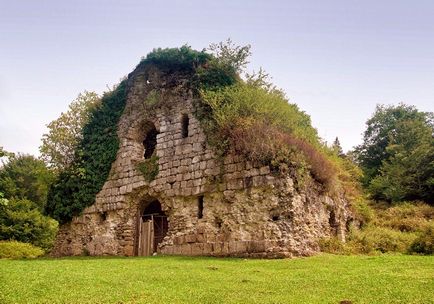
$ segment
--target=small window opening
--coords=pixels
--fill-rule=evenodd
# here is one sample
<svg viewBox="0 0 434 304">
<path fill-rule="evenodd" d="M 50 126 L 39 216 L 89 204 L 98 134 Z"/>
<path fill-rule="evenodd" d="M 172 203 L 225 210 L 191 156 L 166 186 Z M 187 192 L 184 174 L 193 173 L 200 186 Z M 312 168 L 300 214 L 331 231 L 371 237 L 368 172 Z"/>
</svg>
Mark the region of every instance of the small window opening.
<svg viewBox="0 0 434 304">
<path fill-rule="evenodd" d="M 100 215 L 100 221 L 101 223 L 106 221 L 107 219 L 107 212 L 101 212 Z"/>
<path fill-rule="evenodd" d="M 272 221 L 278 221 L 279 220 L 279 216 L 278 215 L 274 215 L 273 217 L 272 215 Z"/>
<path fill-rule="evenodd" d="M 182 117 L 181 121 L 182 125 L 182 131 L 181 129 L 182 138 L 187 138 L 189 134 L 188 130 L 189 124 L 189 118 L 187 114 L 183 114 Z"/>
<path fill-rule="evenodd" d="M 158 133 L 155 127 L 152 128 L 152 129 L 148 131 L 143 142 L 143 145 L 145 149 L 144 154 L 144 158 L 146 159 L 150 158 L 153 154 L 155 150 L 157 142 L 157 135 Z"/>
<path fill-rule="evenodd" d="M 203 217 L 204 202 L 204 198 L 203 196 L 199 196 L 198 199 L 198 219 L 202 219 Z"/>
<path fill-rule="evenodd" d="M 329 218 L 329 223 L 330 227 L 335 228 L 337 225 L 336 218 L 334 210 L 331 210 Z"/>
</svg>

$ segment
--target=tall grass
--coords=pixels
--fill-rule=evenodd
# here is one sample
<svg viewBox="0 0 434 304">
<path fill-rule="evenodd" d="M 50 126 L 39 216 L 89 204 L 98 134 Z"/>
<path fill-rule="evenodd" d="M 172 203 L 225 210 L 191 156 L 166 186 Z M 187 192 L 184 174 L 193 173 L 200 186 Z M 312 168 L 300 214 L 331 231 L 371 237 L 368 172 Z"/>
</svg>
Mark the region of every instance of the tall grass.
<svg viewBox="0 0 434 304">
<path fill-rule="evenodd" d="M 231 152 L 245 156 L 248 160 L 269 165 L 277 171 L 284 172 L 291 171 L 296 172 L 299 176 L 308 173 L 317 181 L 321 183 L 329 191 L 336 190 L 338 171 L 337 164 L 327 155 L 326 148 L 322 145 L 315 128 L 312 127 L 310 117 L 295 105 L 288 102 L 280 92 L 267 90 L 261 87 L 240 82 L 235 85 L 229 86 L 215 90 L 202 90 L 201 95 L 202 99 L 209 108 L 212 114 L 208 116 L 205 129 L 210 137 L 215 138 L 211 141 L 219 144 L 224 153 Z"/>
</svg>

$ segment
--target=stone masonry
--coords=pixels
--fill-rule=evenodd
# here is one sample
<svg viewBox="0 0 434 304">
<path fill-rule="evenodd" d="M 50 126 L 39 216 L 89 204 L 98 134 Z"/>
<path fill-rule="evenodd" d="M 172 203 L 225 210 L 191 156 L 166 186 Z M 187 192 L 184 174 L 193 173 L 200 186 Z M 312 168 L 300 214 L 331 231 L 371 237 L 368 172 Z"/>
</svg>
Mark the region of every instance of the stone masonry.
<svg viewBox="0 0 434 304">
<path fill-rule="evenodd" d="M 229 155 L 223 158 L 217 157 L 207 141 L 199 122 L 194 115 L 195 99 L 187 84 L 187 76 L 175 72 L 166 74 L 153 65 L 140 65 L 128 76 L 128 93 L 126 106 L 118 126 L 118 136 L 120 140 L 120 147 L 108 179 L 97 196 L 95 203 L 60 229 L 52 255 L 137 255 L 138 225 L 144 208 L 152 201 L 158 200 L 168 220 L 168 231 L 155 250 L 163 254 L 189 255 L 269 257 L 286 257 L 312 254 L 318 251 L 318 238 L 336 236 L 344 240 L 348 211 L 347 202 L 342 198 L 332 198 L 321 192 L 319 185 L 313 183 L 304 190 L 298 190 L 292 177 L 273 174 L 269 167 L 253 164 L 236 155 Z M 155 153 L 158 158 L 159 173 L 153 181 L 147 182 L 137 167 L 144 159 L 144 139 L 153 127 L 157 130 Z M 184 117 L 188 117 L 188 136 L 184 138 L 182 132 Z"/>
</svg>

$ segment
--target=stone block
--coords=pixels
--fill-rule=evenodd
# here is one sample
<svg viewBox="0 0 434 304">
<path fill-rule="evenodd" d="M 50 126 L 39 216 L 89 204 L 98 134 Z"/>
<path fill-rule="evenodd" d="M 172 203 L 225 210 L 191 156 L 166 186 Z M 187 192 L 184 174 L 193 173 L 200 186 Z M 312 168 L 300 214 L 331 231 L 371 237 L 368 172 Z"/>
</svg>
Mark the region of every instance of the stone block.
<svg viewBox="0 0 434 304">
<path fill-rule="evenodd" d="M 185 235 L 185 242 L 188 243 L 192 243 L 196 242 L 197 239 L 195 234 L 187 234 L 189 235 Z"/>
<path fill-rule="evenodd" d="M 191 244 L 191 255 L 195 256 L 202 255 L 203 253 L 203 251 L 204 245 L 200 243 L 193 243 L 195 244 Z"/>
<path fill-rule="evenodd" d="M 207 162 L 205 161 L 201 161 L 200 164 L 200 168 L 199 166 L 200 170 L 205 170 L 207 166 Z"/>
<path fill-rule="evenodd" d="M 254 176 L 253 179 L 253 186 L 256 187 L 263 185 L 264 181 L 263 182 L 263 177 L 261 176 Z"/>
<path fill-rule="evenodd" d="M 191 194 L 193 195 L 197 195 L 201 193 L 201 187 L 199 186 L 195 186 L 191 188 Z"/>
<path fill-rule="evenodd" d="M 254 253 L 264 252 L 265 250 L 265 242 L 263 241 L 251 241 L 247 242 L 247 252 Z"/>
<path fill-rule="evenodd" d="M 213 243 L 204 243 L 203 246 L 203 254 L 206 255 L 211 255 L 213 252 L 214 248 Z"/>
<path fill-rule="evenodd" d="M 175 237 L 174 238 L 174 244 L 176 245 L 180 245 L 184 243 L 184 236 L 177 236 Z"/>
<path fill-rule="evenodd" d="M 269 166 L 264 166 L 259 169 L 260 170 L 260 174 L 262 175 L 266 175 L 270 173 L 270 169 Z"/>
<path fill-rule="evenodd" d="M 236 179 L 234 180 L 229 180 L 227 183 L 227 189 L 232 190 L 237 190 L 242 189 L 244 184 L 242 179 Z"/>
<path fill-rule="evenodd" d="M 182 244 L 184 245 L 180 245 L 180 254 L 183 255 L 191 255 L 191 244 Z"/>
</svg>

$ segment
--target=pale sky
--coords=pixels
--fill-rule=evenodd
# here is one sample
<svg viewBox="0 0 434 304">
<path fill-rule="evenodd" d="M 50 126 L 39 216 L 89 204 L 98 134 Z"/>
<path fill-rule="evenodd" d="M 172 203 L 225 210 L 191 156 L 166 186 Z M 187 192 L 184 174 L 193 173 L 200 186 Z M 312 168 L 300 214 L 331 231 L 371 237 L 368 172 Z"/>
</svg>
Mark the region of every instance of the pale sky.
<svg viewBox="0 0 434 304">
<path fill-rule="evenodd" d="M 361 142 L 365 121 L 371 116 L 376 104 L 394 104 L 405 102 L 425 111 L 434 111 L 434 1 L 408 0 L 277 1 L 273 0 L 219 1 L 150 1 L 114 0 L 96 1 L 0 0 L 0 146 L 11 152 L 23 152 L 37 155 L 41 137 L 46 130 L 45 125 L 59 116 L 79 93 L 88 90 L 100 93 L 133 70 L 142 57 L 156 47 L 177 47 L 187 43 L 199 50 L 229 37 L 238 44 L 251 44 L 253 53 L 249 69 L 264 68 L 273 78 L 274 83 L 285 91 L 288 97 L 310 116 L 321 137 L 330 142 L 338 135 L 345 151 Z"/>
</svg>

